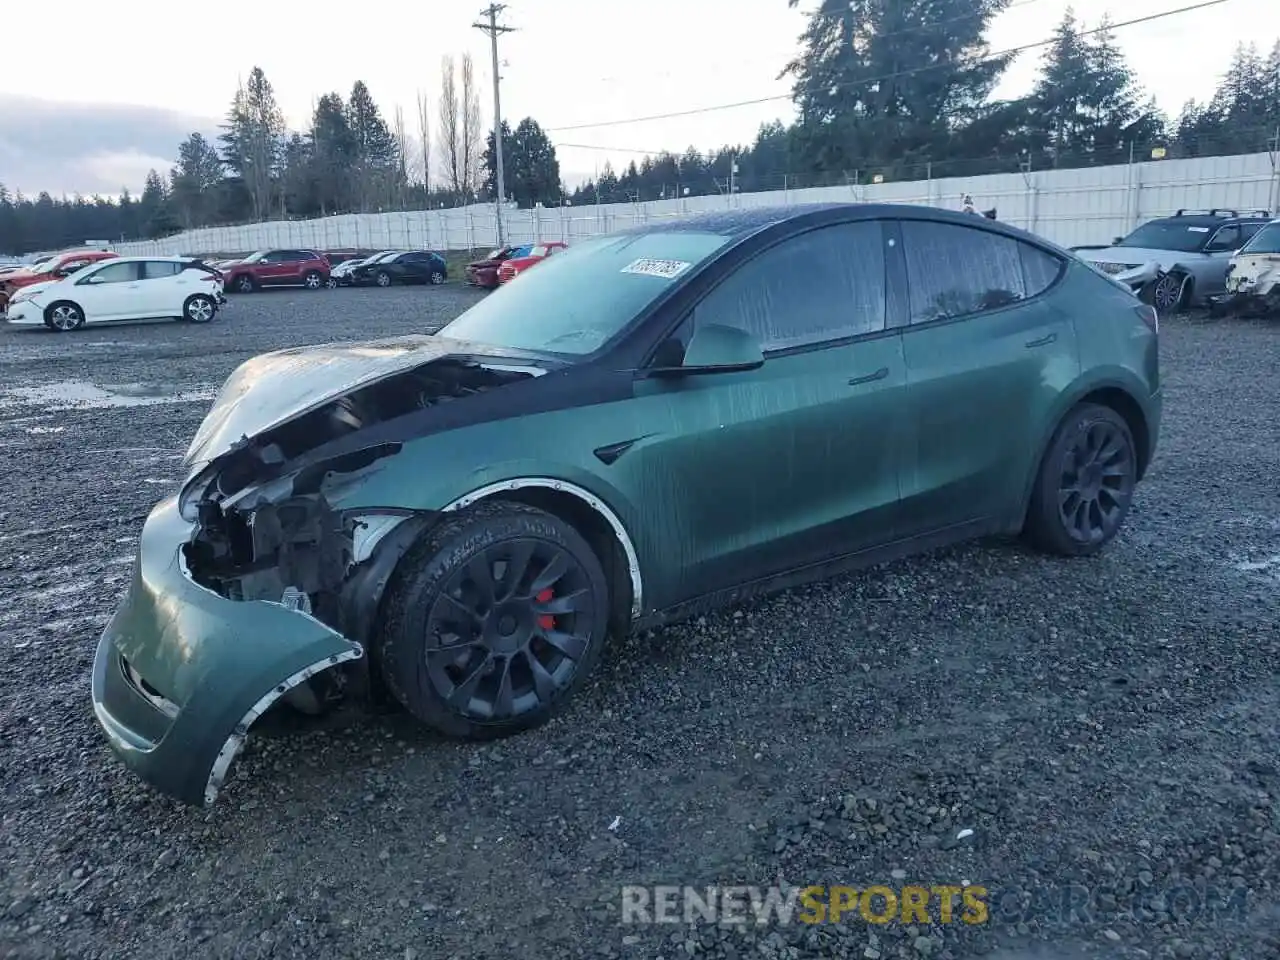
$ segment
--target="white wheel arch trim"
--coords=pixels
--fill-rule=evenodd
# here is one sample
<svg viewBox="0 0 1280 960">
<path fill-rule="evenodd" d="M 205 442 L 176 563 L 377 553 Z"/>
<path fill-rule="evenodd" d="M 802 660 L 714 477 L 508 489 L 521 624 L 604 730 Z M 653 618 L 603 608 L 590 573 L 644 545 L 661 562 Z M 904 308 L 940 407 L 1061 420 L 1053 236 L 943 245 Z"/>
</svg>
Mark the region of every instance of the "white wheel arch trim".
<svg viewBox="0 0 1280 960">
<path fill-rule="evenodd" d="M 499 493 L 528 488 L 541 488 L 570 494 L 580 499 L 607 522 L 617 538 L 625 554 L 632 588 L 631 618 L 637 619 L 643 609 L 643 588 L 638 556 L 631 538 L 619 518 L 609 506 L 592 493 L 577 485 L 566 481 L 542 477 L 525 477 L 490 484 L 468 493 L 444 507 L 442 512 L 451 512 L 465 508 L 481 500 Z"/>
</svg>

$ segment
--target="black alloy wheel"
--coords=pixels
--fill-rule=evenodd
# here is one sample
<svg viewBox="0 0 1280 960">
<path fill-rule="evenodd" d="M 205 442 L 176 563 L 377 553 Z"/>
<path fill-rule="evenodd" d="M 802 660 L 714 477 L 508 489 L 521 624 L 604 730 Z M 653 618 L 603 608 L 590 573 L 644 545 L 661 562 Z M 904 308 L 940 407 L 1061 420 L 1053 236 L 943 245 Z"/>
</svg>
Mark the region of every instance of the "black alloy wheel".
<svg viewBox="0 0 1280 960">
<path fill-rule="evenodd" d="M 518 503 L 485 504 L 445 521 L 406 556 L 398 582 L 393 584 L 384 625 L 383 670 L 392 693 L 417 717 L 447 735 L 467 737 L 495 736 L 535 726 L 549 718 L 583 681 L 598 658 L 608 624 L 608 588 L 601 565 L 588 544 L 572 527 L 552 515 Z"/>
<path fill-rule="evenodd" d="M 1061 424 L 1041 467 L 1028 518 L 1029 531 L 1038 545 L 1052 552 L 1067 555 L 1086 555 L 1098 551 L 1117 534 L 1130 508 L 1137 477 L 1137 456 L 1130 428 L 1122 416 L 1107 406 L 1087 404 L 1077 407 Z"/>
</svg>

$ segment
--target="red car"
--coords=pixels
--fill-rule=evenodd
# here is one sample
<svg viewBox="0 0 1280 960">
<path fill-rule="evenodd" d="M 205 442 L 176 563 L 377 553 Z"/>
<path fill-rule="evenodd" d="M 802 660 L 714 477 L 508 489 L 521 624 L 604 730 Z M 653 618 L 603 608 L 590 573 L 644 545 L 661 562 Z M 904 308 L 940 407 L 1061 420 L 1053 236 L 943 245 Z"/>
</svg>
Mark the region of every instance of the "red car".
<svg viewBox="0 0 1280 960">
<path fill-rule="evenodd" d="M 32 269 L 20 269 L 0 276 L 0 312 L 4 309 L 12 294 L 21 288 L 34 284 L 66 277 L 88 265 L 102 260 L 117 257 L 117 253 L 101 250 L 80 250 L 63 253 L 42 262 Z"/>
<path fill-rule="evenodd" d="M 243 293 L 253 292 L 267 287 L 296 286 L 317 290 L 325 287 L 330 274 L 330 264 L 326 257 L 312 250 L 277 249 L 260 251 L 222 268 L 225 290 Z"/>
<path fill-rule="evenodd" d="M 464 278 L 467 284 L 492 289 L 499 285 L 498 272 L 501 265 L 510 259 L 526 255 L 532 247 L 528 246 L 505 245 L 490 252 L 485 258 L 468 264 L 464 270 Z"/>
<path fill-rule="evenodd" d="M 503 284 L 508 282 L 520 273 L 527 270 L 543 260 L 559 251 L 567 248 L 567 244 L 563 242 L 549 242 L 532 246 L 525 255 L 510 257 L 499 266 L 497 274 L 498 283 Z"/>
</svg>

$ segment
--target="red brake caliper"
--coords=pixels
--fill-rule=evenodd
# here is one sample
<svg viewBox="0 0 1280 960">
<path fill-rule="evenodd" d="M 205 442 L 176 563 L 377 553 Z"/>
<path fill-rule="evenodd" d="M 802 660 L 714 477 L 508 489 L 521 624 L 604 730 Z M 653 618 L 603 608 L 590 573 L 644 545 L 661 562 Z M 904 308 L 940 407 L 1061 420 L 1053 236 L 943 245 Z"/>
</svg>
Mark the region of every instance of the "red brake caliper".
<svg viewBox="0 0 1280 960">
<path fill-rule="evenodd" d="M 555 626 L 555 619 L 553 615 L 547 614 L 539 616 L 537 621 L 539 626 L 544 630 L 552 630 Z M 552 588 L 547 588 L 537 594 L 535 598 L 538 603 L 545 603 L 550 602 L 553 598 L 554 594 Z"/>
</svg>

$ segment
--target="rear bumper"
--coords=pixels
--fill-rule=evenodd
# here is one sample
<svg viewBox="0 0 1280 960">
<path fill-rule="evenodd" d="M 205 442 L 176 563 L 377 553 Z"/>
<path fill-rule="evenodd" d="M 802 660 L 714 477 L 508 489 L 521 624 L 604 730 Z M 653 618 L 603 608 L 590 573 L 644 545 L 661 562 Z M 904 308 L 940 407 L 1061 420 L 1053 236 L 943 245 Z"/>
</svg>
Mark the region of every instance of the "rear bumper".
<svg viewBox="0 0 1280 960">
<path fill-rule="evenodd" d="M 195 583 L 187 574 L 181 552 L 194 527 L 179 515 L 175 496 L 155 507 L 144 526 L 131 584 L 99 642 L 92 673 L 91 692 L 94 711 L 112 749 L 130 769 L 156 789 L 190 805 L 211 804 L 254 721 L 287 692 L 315 674 L 363 655 L 362 648 L 314 618 L 276 603 L 231 601 Z"/>
</svg>

